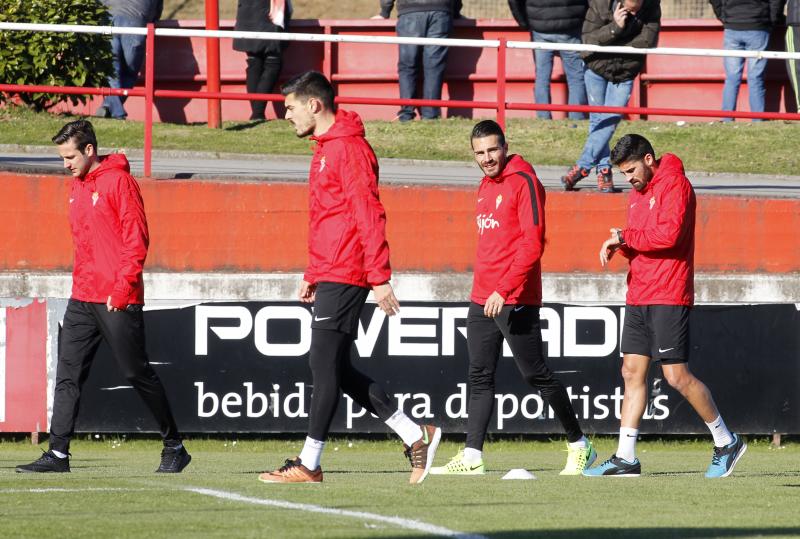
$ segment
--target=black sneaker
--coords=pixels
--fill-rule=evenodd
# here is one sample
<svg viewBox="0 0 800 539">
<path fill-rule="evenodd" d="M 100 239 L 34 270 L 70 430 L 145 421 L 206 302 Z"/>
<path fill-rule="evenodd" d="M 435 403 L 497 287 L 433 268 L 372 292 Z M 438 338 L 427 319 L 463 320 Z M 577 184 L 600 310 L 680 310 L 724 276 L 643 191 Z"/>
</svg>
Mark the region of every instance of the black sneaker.
<svg viewBox="0 0 800 539">
<path fill-rule="evenodd" d="M 613 175 L 612 171 L 610 167 L 605 167 L 598 169 L 597 182 L 597 187 L 599 192 L 606 193 L 614 193 L 615 191 L 613 183 Z"/>
<path fill-rule="evenodd" d="M 191 461 L 191 455 L 186 451 L 185 447 L 182 445 L 177 448 L 171 447 L 164 447 L 161 454 L 161 462 L 159 467 L 155 473 L 180 473 Z"/>
<path fill-rule="evenodd" d="M 565 190 L 569 191 L 573 190 L 576 184 L 581 180 L 589 176 L 590 170 L 583 168 L 576 164 L 567 173 L 567 174 L 561 177 L 561 182 Z"/>
<path fill-rule="evenodd" d="M 16 473 L 70 473 L 69 457 L 61 458 L 58 457 L 49 450 L 47 452 L 43 452 L 42 456 L 35 461 L 29 464 L 16 466 Z"/>
</svg>

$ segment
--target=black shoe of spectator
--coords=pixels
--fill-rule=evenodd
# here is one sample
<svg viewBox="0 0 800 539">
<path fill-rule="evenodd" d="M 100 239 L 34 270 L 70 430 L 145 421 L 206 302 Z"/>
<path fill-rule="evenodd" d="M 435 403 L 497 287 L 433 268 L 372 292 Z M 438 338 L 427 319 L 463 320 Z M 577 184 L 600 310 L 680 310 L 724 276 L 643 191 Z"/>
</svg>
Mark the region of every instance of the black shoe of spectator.
<svg viewBox="0 0 800 539">
<path fill-rule="evenodd" d="M 180 473 L 191 461 L 191 456 L 186 450 L 182 444 L 178 447 L 164 447 L 161 454 L 161 460 L 159 468 L 156 471 L 156 473 Z"/>
<path fill-rule="evenodd" d="M 111 116 L 110 112 L 108 108 L 104 106 L 100 106 L 95 112 L 94 116 L 100 118 L 108 118 Z"/>
<path fill-rule="evenodd" d="M 35 461 L 29 464 L 16 466 L 16 473 L 70 473 L 69 457 L 59 458 L 49 450 L 43 453 L 41 457 Z"/>
</svg>

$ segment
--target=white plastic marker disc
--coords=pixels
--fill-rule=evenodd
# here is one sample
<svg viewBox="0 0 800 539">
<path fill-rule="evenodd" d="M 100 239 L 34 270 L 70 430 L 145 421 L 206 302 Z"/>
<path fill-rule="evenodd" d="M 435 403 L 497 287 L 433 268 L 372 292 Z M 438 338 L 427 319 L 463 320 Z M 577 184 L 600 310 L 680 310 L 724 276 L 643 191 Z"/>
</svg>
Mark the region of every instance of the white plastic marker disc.
<svg viewBox="0 0 800 539">
<path fill-rule="evenodd" d="M 529 480 L 536 479 L 534 474 L 524 469 L 512 469 L 504 475 L 501 479 L 508 480 Z"/>
</svg>

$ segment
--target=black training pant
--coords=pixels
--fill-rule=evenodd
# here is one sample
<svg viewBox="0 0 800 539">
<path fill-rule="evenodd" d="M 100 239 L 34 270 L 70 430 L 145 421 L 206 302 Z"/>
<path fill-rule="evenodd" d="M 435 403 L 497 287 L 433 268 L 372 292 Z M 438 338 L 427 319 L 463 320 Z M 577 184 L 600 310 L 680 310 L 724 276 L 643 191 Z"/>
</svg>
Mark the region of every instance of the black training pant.
<svg viewBox="0 0 800 539">
<path fill-rule="evenodd" d="M 273 92 L 274 87 L 279 77 L 282 65 L 282 58 L 278 56 L 267 55 L 260 53 L 248 53 L 247 57 L 246 78 L 246 87 L 248 93 L 268 94 Z M 265 113 L 267 101 L 250 101 L 251 109 L 251 120 L 265 119 Z"/>
<path fill-rule="evenodd" d="M 542 347 L 539 311 L 538 306 L 508 305 L 504 306 L 499 316 L 493 319 L 484 315 L 484 307 L 473 302 L 469 306 L 467 322 L 467 338 L 469 354 L 469 377 L 470 395 L 468 407 L 468 414 L 466 447 L 481 450 L 494 406 L 496 365 L 502 352 L 503 337 L 507 340 L 518 368 L 526 382 L 540 391 L 543 397 L 553 409 L 556 416 L 565 430 L 569 442 L 578 441 L 583 435 L 565 387 L 552 374 L 544 359 Z"/>
<path fill-rule="evenodd" d="M 181 440 L 164 388 L 150 364 L 146 353 L 142 306 L 132 305 L 126 311 L 108 312 L 106 305 L 70 299 L 65 314 L 59 342 L 57 371 L 50 431 L 50 448 L 64 453 L 68 453 L 70 440 L 74 433 L 74 424 L 79 408 L 81 389 L 88 376 L 97 348 L 103 338 L 108 343 L 124 376 L 135 388 L 159 424 L 160 433 L 166 445 L 177 445 Z"/>
<path fill-rule="evenodd" d="M 319 283 L 315 295 L 314 313 L 309 360 L 313 381 L 313 390 L 309 420 L 309 438 L 325 441 L 340 399 L 340 390 L 349 396 L 363 408 L 385 421 L 395 412 L 396 407 L 380 385 L 352 365 L 351 354 L 358 327 L 358 318 L 368 294 L 368 290 L 357 286 L 335 283 Z"/>
</svg>

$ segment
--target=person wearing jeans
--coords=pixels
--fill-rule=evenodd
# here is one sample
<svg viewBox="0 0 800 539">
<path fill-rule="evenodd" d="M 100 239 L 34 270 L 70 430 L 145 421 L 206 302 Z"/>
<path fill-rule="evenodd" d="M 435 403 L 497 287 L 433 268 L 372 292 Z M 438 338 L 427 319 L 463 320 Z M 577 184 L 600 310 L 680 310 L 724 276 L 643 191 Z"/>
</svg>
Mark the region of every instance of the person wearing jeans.
<svg viewBox="0 0 800 539">
<path fill-rule="evenodd" d="M 134 88 L 145 56 L 145 47 L 146 35 L 114 34 L 111 41 L 114 74 L 107 78 L 110 88 Z M 159 20 L 163 7 L 163 0 L 102 0 L 103 4 L 107 6 L 112 17 L 112 25 L 116 27 L 127 27 L 138 28 L 143 27 L 152 22 Z M 127 96 L 105 96 L 102 105 L 95 111 L 95 116 L 103 118 L 125 119 L 127 115 L 124 106 Z"/>
<path fill-rule="evenodd" d="M 716 16 L 724 25 L 723 48 L 728 50 L 763 51 L 767 48 L 772 28 L 782 21 L 785 0 L 710 0 Z M 724 57 L 723 62 L 726 76 L 723 90 L 722 111 L 736 111 L 737 100 L 743 74 L 745 59 L 737 57 Z M 765 108 L 765 96 L 764 75 L 767 59 L 748 58 L 747 63 L 747 75 L 750 112 L 763 112 Z M 731 117 L 722 121 L 732 121 Z"/>
<path fill-rule="evenodd" d="M 581 44 L 581 29 L 587 9 L 586 0 L 509 0 L 509 6 L 515 19 L 521 27 L 531 31 L 531 37 L 533 42 Z M 553 64 L 553 58 L 557 53 L 561 59 L 568 86 L 568 103 L 572 105 L 586 105 L 587 101 L 584 79 L 585 66 L 578 51 L 534 50 L 535 74 L 534 98 L 537 104 L 551 104 L 551 94 L 550 89 Z M 584 112 L 569 112 L 569 119 L 580 120 L 587 118 Z M 551 112 L 546 110 L 537 111 L 537 117 L 541 119 L 552 119 Z"/>
<path fill-rule="evenodd" d="M 616 1 L 611 4 L 606 0 L 590 0 L 589 7 L 583 27 L 582 39 L 585 44 L 608 46 L 627 46 L 645 48 L 655 47 L 660 29 L 660 0 L 626 0 Z M 586 52 L 581 54 L 586 64 L 585 83 L 589 104 L 593 106 L 623 107 L 627 105 L 632 91 L 634 79 L 644 67 L 645 55 Z M 589 176 L 592 168 L 596 166 L 598 191 L 606 193 L 615 193 L 609 156 L 610 152 L 609 143 L 621 118 L 619 114 L 592 112 L 590 116 L 589 133 L 577 163 L 560 179 L 566 191 L 571 191 L 580 180 Z"/>
<path fill-rule="evenodd" d="M 441 100 L 442 88 L 448 48 L 443 46 L 402 44 L 399 48 L 398 70 L 400 99 L 417 99 L 417 81 L 421 63 L 423 75 L 423 87 L 422 98 L 428 100 Z M 398 19 L 396 28 L 398 37 L 446 38 L 451 34 L 453 18 L 459 16 L 462 4 L 460 0 L 397 0 Z M 402 122 L 413 120 L 416 114 L 414 106 L 404 105 L 398 113 L 398 120 Z M 441 115 L 441 107 L 420 107 L 421 118 L 426 119 L 438 119 Z M 381 0 L 381 14 L 372 18 L 383 19 L 388 18 L 394 5 L 394 0 Z"/>
<path fill-rule="evenodd" d="M 583 151 L 577 162 L 578 166 L 584 169 L 590 169 L 596 165 L 599 171 L 611 168 L 609 143 L 622 116 L 618 114 L 608 113 L 592 113 L 590 117 L 589 132 Z M 627 105 L 633 86 L 633 79 L 616 83 L 609 81 L 591 70 L 587 70 L 585 76 L 585 83 L 590 105 L 603 105 L 611 107 L 623 107 Z"/>
<path fill-rule="evenodd" d="M 787 4 L 787 10 L 786 23 L 787 27 L 786 34 L 786 51 L 794 53 L 800 52 L 800 0 L 789 0 Z M 787 70 L 794 93 L 796 105 L 796 109 L 800 111 L 800 59 L 787 59 Z"/>
</svg>

